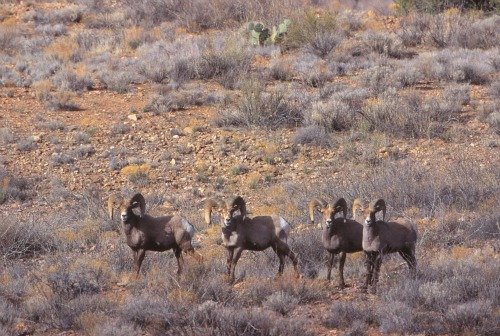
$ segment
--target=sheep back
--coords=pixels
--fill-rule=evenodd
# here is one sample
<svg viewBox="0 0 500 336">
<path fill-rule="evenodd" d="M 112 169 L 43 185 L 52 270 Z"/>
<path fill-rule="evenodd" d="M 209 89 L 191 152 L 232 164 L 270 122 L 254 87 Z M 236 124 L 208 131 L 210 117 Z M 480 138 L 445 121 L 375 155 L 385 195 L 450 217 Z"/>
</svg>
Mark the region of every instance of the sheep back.
<svg viewBox="0 0 500 336">
<path fill-rule="evenodd" d="M 404 248 L 414 248 L 417 238 L 417 233 L 414 225 L 409 222 L 400 222 L 390 221 L 392 222 L 377 221 L 372 227 L 372 234 L 363 237 L 363 249 L 366 251 L 382 251 L 388 253 L 399 251 Z"/>
</svg>

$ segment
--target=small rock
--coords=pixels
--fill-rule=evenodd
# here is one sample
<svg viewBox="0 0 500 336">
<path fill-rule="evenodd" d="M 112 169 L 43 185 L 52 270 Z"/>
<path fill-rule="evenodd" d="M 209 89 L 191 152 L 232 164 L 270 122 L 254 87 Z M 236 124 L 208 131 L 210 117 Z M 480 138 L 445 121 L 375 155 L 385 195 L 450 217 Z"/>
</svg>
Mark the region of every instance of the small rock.
<svg viewBox="0 0 500 336">
<path fill-rule="evenodd" d="M 127 118 L 133 121 L 138 121 L 140 119 L 138 115 L 136 114 L 131 114 L 127 116 Z"/>
<path fill-rule="evenodd" d="M 170 163 L 173 167 L 176 163 L 176 161 L 173 157 L 170 161 Z"/>
</svg>

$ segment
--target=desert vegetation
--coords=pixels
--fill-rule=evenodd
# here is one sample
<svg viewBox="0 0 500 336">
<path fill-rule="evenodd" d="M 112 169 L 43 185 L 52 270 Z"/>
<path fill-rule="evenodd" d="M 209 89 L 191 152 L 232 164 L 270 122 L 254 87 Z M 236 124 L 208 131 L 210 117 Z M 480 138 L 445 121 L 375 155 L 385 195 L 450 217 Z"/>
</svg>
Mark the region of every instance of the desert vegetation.
<svg viewBox="0 0 500 336">
<path fill-rule="evenodd" d="M 499 304 L 500 136 L 499 17 L 496 1 L 381 1 L 375 6 L 367 1 L 241 0 L 125 0 L 121 1 L 63 0 L 20 1 L 4 0 L 0 7 L 0 335 L 320 335 L 439 334 L 491 335 L 500 333 Z M 418 266 L 415 277 L 407 278 L 407 265 L 397 254 L 384 256 L 375 295 L 362 293 L 366 272 L 362 250 L 341 256 L 347 288 L 328 281 L 330 257 L 322 242 L 322 231 L 310 223 L 308 201 L 320 197 L 331 202 L 343 197 L 349 206 L 346 222 L 352 221 L 350 205 L 358 197 L 366 204 L 377 199 L 385 200 L 388 222 L 404 218 L 419 228 L 415 249 Z M 276 213 L 292 226 L 285 242 L 296 255 L 301 278 L 296 278 L 292 267 L 279 268 L 284 275 L 274 278 L 280 259 L 270 250 L 243 253 L 230 284 L 226 276 L 226 252 L 219 225 L 207 225 L 202 210 L 207 200 L 242 194 L 251 218 Z M 175 252 L 148 253 L 135 280 L 134 262 L 120 218 L 110 218 L 105 203 L 111 194 L 129 199 L 138 192 L 145 196 L 148 218 L 182 214 L 196 232 L 189 244 L 204 260 L 186 257 L 179 277 Z"/>
</svg>

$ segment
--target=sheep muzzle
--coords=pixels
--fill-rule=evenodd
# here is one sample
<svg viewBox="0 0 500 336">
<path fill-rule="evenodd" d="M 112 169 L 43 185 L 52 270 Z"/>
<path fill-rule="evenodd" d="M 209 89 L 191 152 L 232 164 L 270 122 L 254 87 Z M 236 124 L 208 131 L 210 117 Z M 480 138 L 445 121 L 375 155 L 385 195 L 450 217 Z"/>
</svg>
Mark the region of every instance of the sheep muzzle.
<svg viewBox="0 0 500 336">
<path fill-rule="evenodd" d="M 229 218 L 225 218 L 224 221 L 224 226 L 227 227 L 231 226 L 232 222 L 232 218 L 231 217 Z"/>
<path fill-rule="evenodd" d="M 128 214 L 125 212 L 123 213 L 121 213 L 121 220 L 124 222 L 126 222 L 129 218 Z"/>
</svg>

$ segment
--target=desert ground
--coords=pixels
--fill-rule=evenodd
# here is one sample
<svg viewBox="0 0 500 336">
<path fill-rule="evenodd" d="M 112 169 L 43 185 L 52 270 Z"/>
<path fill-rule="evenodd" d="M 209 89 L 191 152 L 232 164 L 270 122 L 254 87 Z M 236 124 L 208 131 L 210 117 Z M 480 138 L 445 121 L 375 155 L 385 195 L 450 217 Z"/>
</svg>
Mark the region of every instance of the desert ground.
<svg viewBox="0 0 500 336">
<path fill-rule="evenodd" d="M 384 1 L 375 6 L 368 1 L 183 0 L 59 0 L 5 1 L 0 2 L 0 335 L 492 335 L 500 333 L 500 137 L 500 18 L 495 1 Z M 388 220 L 406 220 L 418 228 L 416 278 L 410 278 L 405 261 L 396 253 L 384 256 L 377 293 L 364 293 L 364 252 L 348 253 L 344 271 L 347 288 L 338 287 L 338 269 L 326 280 L 328 254 L 320 240 L 325 222 L 319 211 L 311 224 L 307 203 L 316 196 L 331 203 L 343 196 L 350 207 L 357 197 L 366 205 L 379 198 L 386 200 Z M 243 252 L 232 284 L 226 276 L 226 254 L 221 237 L 220 216 L 214 215 L 210 226 L 203 219 L 204 202 L 216 198 L 228 200 L 239 194 L 245 199 L 250 217 L 277 213 L 292 225 L 287 243 L 297 256 L 301 278 L 295 278 L 289 259 L 283 275 L 277 278 L 278 258 L 272 250 Z M 202 262 L 185 254 L 183 273 L 178 277 L 174 252 L 147 252 L 139 277 L 133 275 L 134 262 L 119 216 L 109 217 L 106 200 L 112 195 L 128 199 L 138 191 L 145 196 L 148 215 L 182 214 L 196 229 L 192 243 Z M 267 39 L 251 28 L 260 23 L 272 33 Z"/>
</svg>

